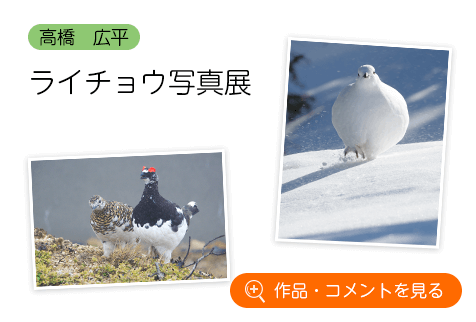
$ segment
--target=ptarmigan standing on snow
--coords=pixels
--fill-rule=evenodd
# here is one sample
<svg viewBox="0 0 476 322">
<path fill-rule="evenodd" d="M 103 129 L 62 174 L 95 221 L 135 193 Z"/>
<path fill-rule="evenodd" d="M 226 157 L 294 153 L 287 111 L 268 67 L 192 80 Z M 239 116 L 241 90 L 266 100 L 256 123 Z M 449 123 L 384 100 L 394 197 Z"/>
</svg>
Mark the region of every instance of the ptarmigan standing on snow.
<svg viewBox="0 0 476 322">
<path fill-rule="evenodd" d="M 349 85 L 341 91 L 332 108 L 332 122 L 339 136 L 345 144 L 344 156 L 350 152 L 355 152 L 356 156 L 361 156 L 370 160 L 374 159 L 379 155 L 398 143 L 404 136 L 409 123 L 409 117 L 406 103 L 403 97 L 398 91 L 382 82 L 371 65 L 363 65 L 358 70 L 358 77 L 354 83 Z"/>
<path fill-rule="evenodd" d="M 161 196 L 158 189 L 158 178 L 155 168 L 149 168 L 143 167 L 141 178 L 145 183 L 145 187 L 140 201 L 133 211 L 132 220 L 134 230 L 138 235 L 143 245 L 148 248 L 150 253 L 151 247 L 154 247 L 161 256 L 166 264 L 170 261 L 172 251 L 178 246 L 188 229 L 188 221 L 181 208 L 176 204 L 169 201 Z"/>
<path fill-rule="evenodd" d="M 133 208 L 125 204 L 115 201 L 106 201 L 101 196 L 95 195 L 89 201 L 90 206 L 93 210 L 90 217 L 91 221 L 90 222 L 92 228 L 96 235 L 103 243 L 104 256 L 108 257 L 114 250 L 117 244 L 123 246 L 127 243 L 136 243 L 136 236 L 131 221 Z"/>
</svg>

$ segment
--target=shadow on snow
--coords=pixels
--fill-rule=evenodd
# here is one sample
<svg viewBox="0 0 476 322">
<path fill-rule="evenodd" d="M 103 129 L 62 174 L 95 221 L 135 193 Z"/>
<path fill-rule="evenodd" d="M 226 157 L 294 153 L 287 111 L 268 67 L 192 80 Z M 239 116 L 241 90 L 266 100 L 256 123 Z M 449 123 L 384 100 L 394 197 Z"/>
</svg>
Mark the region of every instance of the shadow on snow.
<svg viewBox="0 0 476 322">
<path fill-rule="evenodd" d="M 349 169 L 356 166 L 364 164 L 369 161 L 364 161 L 360 162 L 354 162 L 340 163 L 324 169 L 321 169 L 303 176 L 282 184 L 281 194 L 285 193 L 305 185 L 324 178 L 344 170 Z"/>
<path fill-rule="evenodd" d="M 436 245 L 437 237 L 434 231 L 437 231 L 438 219 L 430 220 L 401 224 L 388 225 L 379 227 L 345 230 L 332 233 L 317 234 L 313 234 L 296 237 L 292 237 L 292 239 L 322 240 L 329 241 L 354 242 L 376 242 L 375 239 L 390 237 L 390 238 L 405 235 L 410 235 L 408 239 L 404 242 L 398 242 L 401 244 L 428 245 Z M 388 242 L 394 244 L 398 243 Z"/>
</svg>

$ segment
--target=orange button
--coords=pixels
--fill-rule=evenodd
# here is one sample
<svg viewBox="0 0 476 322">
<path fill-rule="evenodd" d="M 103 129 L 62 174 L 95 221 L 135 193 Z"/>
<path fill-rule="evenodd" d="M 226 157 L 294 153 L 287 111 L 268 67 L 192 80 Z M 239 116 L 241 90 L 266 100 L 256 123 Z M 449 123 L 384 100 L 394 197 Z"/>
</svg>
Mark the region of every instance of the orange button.
<svg viewBox="0 0 476 322">
<path fill-rule="evenodd" d="M 237 305 L 247 308 L 446 308 L 455 305 L 460 299 L 462 292 L 462 287 L 458 279 L 451 274 L 441 273 L 248 273 L 240 275 L 233 280 L 230 289 L 231 297 Z"/>
</svg>

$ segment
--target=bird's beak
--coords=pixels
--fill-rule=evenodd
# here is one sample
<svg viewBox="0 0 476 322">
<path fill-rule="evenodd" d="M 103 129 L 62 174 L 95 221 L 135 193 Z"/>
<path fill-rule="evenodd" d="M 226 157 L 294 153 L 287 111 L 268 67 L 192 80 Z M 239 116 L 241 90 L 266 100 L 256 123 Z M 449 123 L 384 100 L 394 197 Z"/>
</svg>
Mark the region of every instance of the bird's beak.
<svg viewBox="0 0 476 322">
<path fill-rule="evenodd" d="M 141 173 L 140 179 L 146 179 L 145 173 Z"/>
<path fill-rule="evenodd" d="M 94 210 L 98 207 L 97 203 L 96 205 L 93 205 L 92 208 Z"/>
<path fill-rule="evenodd" d="M 369 73 L 366 72 L 364 75 L 364 78 L 368 78 L 370 76 Z"/>
</svg>

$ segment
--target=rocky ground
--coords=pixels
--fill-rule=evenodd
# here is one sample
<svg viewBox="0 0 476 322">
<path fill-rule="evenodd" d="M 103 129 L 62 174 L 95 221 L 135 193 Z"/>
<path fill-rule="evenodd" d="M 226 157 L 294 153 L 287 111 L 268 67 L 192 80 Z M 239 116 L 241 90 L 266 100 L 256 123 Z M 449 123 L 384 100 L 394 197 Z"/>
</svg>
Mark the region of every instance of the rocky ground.
<svg viewBox="0 0 476 322">
<path fill-rule="evenodd" d="M 124 248 L 118 247 L 107 259 L 103 255 L 103 250 L 98 240 L 88 240 L 88 246 L 74 243 L 61 237 L 55 237 L 40 228 L 34 229 L 35 246 L 36 282 L 37 286 L 77 285 L 143 282 L 208 279 L 222 278 L 226 277 L 226 254 L 217 256 L 212 254 L 199 262 L 195 268 L 194 261 L 207 254 L 213 249 L 215 253 L 220 254 L 224 252 L 224 243 L 215 240 L 204 248 L 205 243 L 192 240 L 189 254 L 184 264 L 180 263 L 188 251 L 188 242 L 179 246 L 173 253 L 173 260 L 168 264 L 161 264 L 158 260 L 148 256 L 140 246 L 129 245 Z"/>
</svg>

